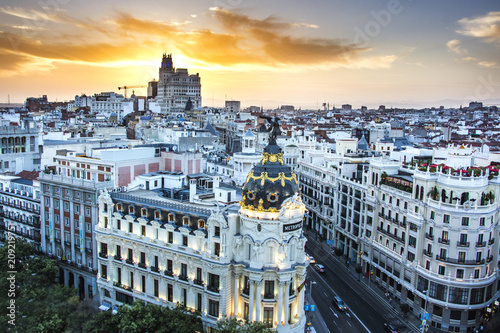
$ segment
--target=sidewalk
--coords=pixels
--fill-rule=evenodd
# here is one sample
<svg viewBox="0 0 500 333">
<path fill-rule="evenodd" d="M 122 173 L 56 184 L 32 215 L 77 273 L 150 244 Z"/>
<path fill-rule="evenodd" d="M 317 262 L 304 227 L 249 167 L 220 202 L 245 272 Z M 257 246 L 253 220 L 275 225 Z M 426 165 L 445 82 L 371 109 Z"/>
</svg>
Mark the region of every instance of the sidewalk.
<svg viewBox="0 0 500 333">
<path fill-rule="evenodd" d="M 324 320 L 321 315 L 319 311 L 316 306 L 315 311 L 307 311 L 306 314 L 307 319 L 307 323 L 311 323 L 311 325 L 316 331 L 317 332 L 329 332 Z M 309 307 L 311 304 L 316 305 L 315 301 L 310 297 L 309 296 L 310 291 L 308 287 L 306 285 L 306 300 L 305 304 L 309 304 Z M 307 328 L 308 330 L 309 325 L 306 324 L 306 328 L 305 332 L 308 332 Z M 311 300 L 311 302 L 308 301 Z M 311 331 L 314 332 L 314 330 Z M 312 319 L 311 317 L 312 314 Z"/>
</svg>

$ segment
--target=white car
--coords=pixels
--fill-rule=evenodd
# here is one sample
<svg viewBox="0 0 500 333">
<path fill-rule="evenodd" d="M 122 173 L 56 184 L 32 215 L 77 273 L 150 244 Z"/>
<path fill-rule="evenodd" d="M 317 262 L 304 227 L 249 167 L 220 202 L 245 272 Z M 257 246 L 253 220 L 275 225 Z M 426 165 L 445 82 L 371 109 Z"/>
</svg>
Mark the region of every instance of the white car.
<svg viewBox="0 0 500 333">
<path fill-rule="evenodd" d="M 307 254 L 306 255 L 306 259 L 309 263 L 310 264 L 315 264 L 315 260 L 314 257 L 310 256 Z"/>
</svg>

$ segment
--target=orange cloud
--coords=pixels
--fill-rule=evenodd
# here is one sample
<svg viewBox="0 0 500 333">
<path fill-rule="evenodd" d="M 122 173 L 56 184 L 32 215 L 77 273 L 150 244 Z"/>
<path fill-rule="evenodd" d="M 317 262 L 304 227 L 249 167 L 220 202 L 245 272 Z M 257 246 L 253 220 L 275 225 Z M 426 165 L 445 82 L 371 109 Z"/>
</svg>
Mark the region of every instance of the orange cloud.
<svg viewBox="0 0 500 333">
<path fill-rule="evenodd" d="M 456 32 L 465 35 L 480 38 L 488 42 L 500 42 L 500 11 L 496 12 L 490 12 L 485 15 L 473 18 L 464 18 L 458 21 L 462 25 L 463 29 Z"/>
</svg>

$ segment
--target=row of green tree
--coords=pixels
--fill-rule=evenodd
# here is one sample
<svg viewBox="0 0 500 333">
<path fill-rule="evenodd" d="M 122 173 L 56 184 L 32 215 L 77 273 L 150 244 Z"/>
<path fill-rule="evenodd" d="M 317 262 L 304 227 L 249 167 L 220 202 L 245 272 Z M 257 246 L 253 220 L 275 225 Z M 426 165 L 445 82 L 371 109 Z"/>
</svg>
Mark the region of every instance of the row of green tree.
<svg viewBox="0 0 500 333">
<path fill-rule="evenodd" d="M 9 237 L 0 249 L 0 305 L 5 313 L 0 319 L 0 331 L 8 332 L 45 333 L 77 332 L 108 333 L 119 332 L 128 333 L 157 332 L 182 333 L 203 332 L 203 325 L 199 313 L 192 313 L 179 307 L 172 309 L 155 305 L 147 304 L 141 301 L 136 301 L 130 306 L 126 305 L 118 308 L 115 314 L 110 311 L 103 312 L 98 310 L 94 302 L 90 300 L 80 300 L 75 288 L 66 287 L 56 283 L 59 269 L 55 260 L 44 256 L 35 256 L 33 247 L 23 240 Z M 220 320 L 215 332 L 226 333 L 240 332 L 259 333 L 266 333 L 272 331 L 262 323 L 246 323 L 232 319 Z"/>
</svg>

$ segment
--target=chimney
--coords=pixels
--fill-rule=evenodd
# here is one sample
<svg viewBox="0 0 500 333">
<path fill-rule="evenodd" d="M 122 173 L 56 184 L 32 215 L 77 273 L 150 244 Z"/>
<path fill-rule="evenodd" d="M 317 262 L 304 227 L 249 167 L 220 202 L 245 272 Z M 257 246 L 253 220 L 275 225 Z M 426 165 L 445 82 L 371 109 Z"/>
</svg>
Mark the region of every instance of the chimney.
<svg viewBox="0 0 500 333">
<path fill-rule="evenodd" d="M 195 179 L 190 179 L 189 184 L 189 200 L 191 203 L 194 202 L 194 197 L 196 194 L 196 190 L 197 180 Z"/>
</svg>

